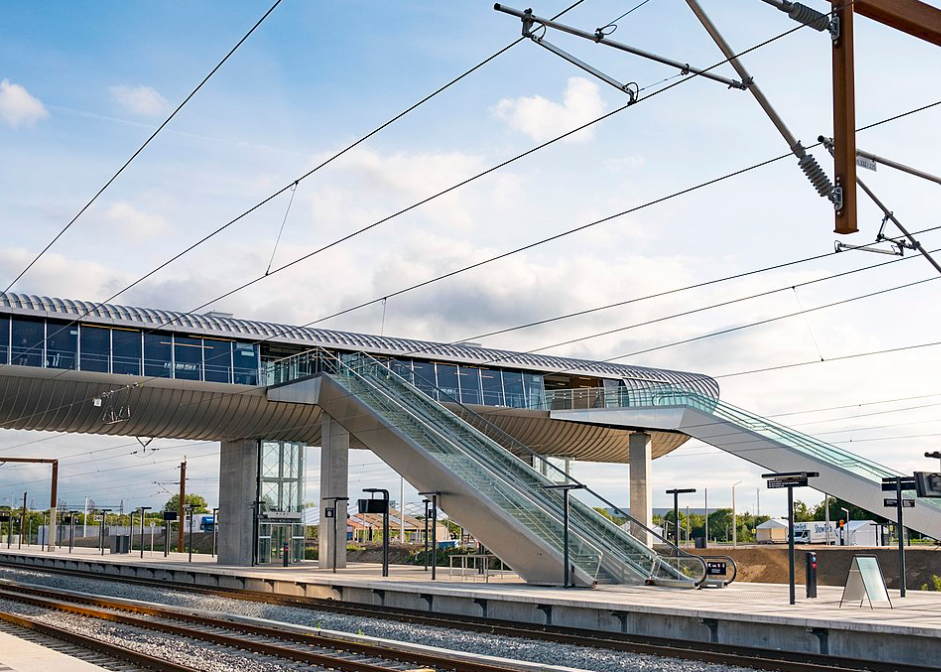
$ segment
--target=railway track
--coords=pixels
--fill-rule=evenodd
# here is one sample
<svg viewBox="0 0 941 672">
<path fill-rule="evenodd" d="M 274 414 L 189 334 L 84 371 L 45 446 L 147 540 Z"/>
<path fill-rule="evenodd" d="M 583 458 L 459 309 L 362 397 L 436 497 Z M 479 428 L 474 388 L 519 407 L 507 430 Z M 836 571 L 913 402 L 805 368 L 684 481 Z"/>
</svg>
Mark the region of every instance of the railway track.
<svg viewBox="0 0 941 672">
<path fill-rule="evenodd" d="M 589 630 L 558 626 L 529 624 L 478 617 L 451 615 L 373 605 L 360 605 L 333 600 L 272 594 L 236 589 L 203 587 L 167 581 L 125 577 L 104 576 L 100 573 L 62 568 L 34 567 L 0 560 L 0 566 L 39 572 L 46 572 L 101 580 L 118 581 L 162 589 L 170 589 L 218 597 L 312 610 L 332 612 L 372 619 L 381 618 L 409 623 L 610 650 L 785 672 L 937 672 L 937 667 L 899 664 L 813 653 L 796 652 L 714 643 Z"/>
<path fill-rule="evenodd" d="M 520 672 L 525 666 L 504 666 L 469 660 L 472 656 L 444 655 L 399 649 L 384 645 L 352 641 L 331 636 L 288 630 L 231 619 L 212 617 L 183 610 L 92 596 L 3 581 L 0 585 L 0 600 L 8 600 L 41 608 L 156 632 L 173 637 L 181 637 L 265 657 L 300 663 L 306 666 L 343 672 L 413 672 L 417 670 L 444 670 L 454 672 Z M 29 619 L 0 612 L 0 617 L 13 623 L 17 619 L 31 621 L 33 627 L 43 626 L 50 635 L 60 637 L 82 637 L 82 645 L 88 644 L 87 637 Z M 148 656 L 144 663 L 157 670 L 190 671 L 195 669 Z"/>
</svg>

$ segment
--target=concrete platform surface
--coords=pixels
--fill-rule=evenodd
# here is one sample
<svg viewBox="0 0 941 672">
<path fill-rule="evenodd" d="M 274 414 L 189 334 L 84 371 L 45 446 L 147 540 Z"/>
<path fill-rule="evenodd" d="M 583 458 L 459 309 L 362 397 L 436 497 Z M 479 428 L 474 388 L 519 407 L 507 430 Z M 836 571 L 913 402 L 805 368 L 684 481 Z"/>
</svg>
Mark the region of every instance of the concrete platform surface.
<svg viewBox="0 0 941 672">
<path fill-rule="evenodd" d="M 6 672 L 10 670 L 17 672 L 104 672 L 105 668 L 86 662 L 65 654 L 4 632 L 0 632 L 0 672 Z"/>
<path fill-rule="evenodd" d="M 724 589 L 689 590 L 649 586 L 600 586 L 592 590 L 531 586 L 516 579 L 487 583 L 448 579 L 448 568 L 438 568 L 438 581 L 432 582 L 422 567 L 391 566 L 390 577 L 382 579 L 379 564 L 354 564 L 335 573 L 319 569 L 314 561 L 293 566 L 235 567 L 217 565 L 210 556 L 195 556 L 191 564 L 185 554 L 143 555 L 102 556 L 89 549 L 53 553 L 25 549 L 9 553 L 30 566 L 73 566 L 97 572 L 179 581 L 201 585 L 244 589 L 446 613 L 632 633 L 837 654 L 862 658 L 923 663 L 941 660 L 941 593 L 910 590 L 903 600 L 896 591 L 889 591 L 894 607 L 845 604 L 840 608 L 842 588 L 819 586 L 817 599 L 804 598 L 804 586 L 797 586 L 798 604 L 788 604 L 788 586 L 776 584 L 736 583 Z M 0 548 L 0 560 L 7 559 L 7 550 Z"/>
</svg>

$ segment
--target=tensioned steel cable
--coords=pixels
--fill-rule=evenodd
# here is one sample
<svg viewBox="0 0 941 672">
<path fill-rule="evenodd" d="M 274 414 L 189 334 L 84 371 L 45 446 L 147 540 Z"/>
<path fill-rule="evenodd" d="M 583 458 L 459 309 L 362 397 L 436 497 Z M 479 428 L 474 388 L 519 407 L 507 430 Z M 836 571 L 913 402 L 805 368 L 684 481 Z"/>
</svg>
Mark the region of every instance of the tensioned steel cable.
<svg viewBox="0 0 941 672">
<path fill-rule="evenodd" d="M 190 315 L 269 277 L 340 243 L 433 200 L 533 153 L 584 129 L 634 105 L 696 78 L 702 74 L 720 66 L 731 59 L 724 59 L 705 69 L 692 74 L 683 79 L 656 91 L 632 103 L 623 106 L 529 150 L 434 194 L 398 212 L 339 239 L 319 249 L 307 254 L 227 292 L 189 311 L 180 314 L 159 326 L 171 324 L 186 316 Z M 80 322 L 83 318 L 152 275 L 170 262 L 168 261 L 143 276 L 107 299 L 86 310 L 80 315 L 58 329 L 53 336 Z M 733 56 L 736 58 L 766 46 L 805 27 L 798 26 L 757 44 Z M 49 338 L 48 334 L 44 339 L 31 346 L 27 352 L 42 346 L 43 342 Z M 277 193 L 290 188 L 293 182 Z M 64 374 L 67 370 L 63 370 L 56 378 Z M 173 258 L 179 258 L 185 251 Z M 146 380 L 152 380 L 157 377 L 151 377 Z M 155 327 L 152 332 L 160 327 Z"/>
<path fill-rule="evenodd" d="M 4 293 L 8 292 L 71 227 L 130 165 L 182 109 L 268 17 L 283 0 L 276 0 L 268 10 L 205 77 L 198 84 L 144 142 L 78 212 L 5 288 Z"/>
<path fill-rule="evenodd" d="M 941 104 L 941 100 L 937 102 L 920 107 L 894 116 L 868 125 L 860 130 L 864 130 L 875 127 L 892 120 L 899 119 L 914 113 L 931 108 L 937 105 Z M 87 402 L 89 400 L 82 400 L 78 402 L 73 402 L 56 408 L 41 412 L 38 412 L 9 421 L 6 424 L 14 423 L 53 410 L 58 410 L 78 404 Z M 763 162 L 759 164 L 755 164 L 747 169 L 733 172 L 728 174 L 729 176 L 738 175 L 749 170 L 765 165 L 770 162 Z M 672 196 L 660 198 L 650 202 L 651 204 L 655 203 L 659 203 L 672 197 L 676 197 L 684 193 L 688 193 L 689 189 L 676 192 Z M 129 389 L 159 377 L 154 376 L 146 379 L 135 384 L 122 387 L 117 389 Z M 259 339 L 253 343 L 259 344 L 267 341 L 273 338 L 286 335 L 287 334 L 278 334 L 280 335 L 271 336 Z M 293 327 L 286 332 L 288 334 L 299 330 L 308 325 L 304 325 L 299 327 Z M 791 155 L 782 155 L 771 160 L 772 162 Z M 180 314 L 172 321 L 175 321 L 185 315 L 196 311 L 190 311 L 190 313 Z M 265 386 L 249 387 L 249 391 L 260 389 Z M 239 392 L 235 393 L 225 393 L 228 395 L 236 395 L 243 394 L 246 392 Z M 711 180 L 702 184 L 710 184 L 718 180 Z M 63 370 L 63 372 L 54 378 L 65 374 L 69 370 Z M 915 233 L 922 233 L 931 229 L 926 229 Z M 160 329 L 157 327 L 149 331 L 154 331 Z M 776 268 L 781 265 L 770 267 L 771 268 Z M 832 253 L 822 256 L 830 256 Z M 876 243 L 871 243 L 867 245 L 873 245 Z M 203 402 L 193 402 L 196 403 L 205 403 Z M 415 352 L 419 352 L 422 350 L 418 350 Z M 720 179 L 724 178 L 716 178 Z"/>
<path fill-rule="evenodd" d="M 70 324 L 71 325 L 139 284 L 254 212 L 287 191 L 296 188 L 298 184 L 427 102 L 492 61 L 526 38 L 520 37 L 451 80 L 360 138 L 328 158 L 290 183 L 279 189 L 229 221 L 174 255 L 118 292 L 98 303 Z M 552 18 L 558 18 L 586 1 L 578 0 Z M 278 272 L 287 266 L 270 270 L 270 264 L 268 270 L 263 278 Z M 7 292 L 26 271 L 28 267 L 6 288 Z M 47 246 L 46 250 L 63 234 L 64 230 Z M 297 260 L 287 265 L 293 265 Z"/>
</svg>

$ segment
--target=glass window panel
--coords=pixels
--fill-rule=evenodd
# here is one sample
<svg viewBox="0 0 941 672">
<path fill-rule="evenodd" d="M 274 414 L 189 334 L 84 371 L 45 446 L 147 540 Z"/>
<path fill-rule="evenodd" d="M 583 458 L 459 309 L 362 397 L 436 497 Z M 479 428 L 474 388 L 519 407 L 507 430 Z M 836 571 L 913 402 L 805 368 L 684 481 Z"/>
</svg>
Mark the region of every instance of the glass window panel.
<svg viewBox="0 0 941 672">
<path fill-rule="evenodd" d="M 90 326 L 81 325 L 80 334 L 80 369 L 84 371 L 109 372 L 108 362 L 110 349 L 110 329 Z"/>
<path fill-rule="evenodd" d="M 141 375 L 142 357 L 142 336 L 140 331 L 113 329 L 112 334 L 112 373 L 131 375 Z"/>
<path fill-rule="evenodd" d="M 474 367 L 460 366 L 458 372 L 461 396 L 461 401 L 466 404 L 481 404 L 481 393 L 479 373 L 479 369 Z"/>
<path fill-rule="evenodd" d="M 170 334 L 149 333 L 144 335 L 144 375 L 150 377 L 171 377 L 172 355 L 172 338 Z"/>
<path fill-rule="evenodd" d="M 435 385 L 434 364 L 418 361 L 413 361 L 413 372 L 416 386 L 422 391 L 431 396 L 435 396 Z"/>
<path fill-rule="evenodd" d="M 12 322 L 11 360 L 12 364 L 23 366 L 42 366 L 44 341 L 45 337 L 43 321 L 14 318 Z"/>
<path fill-rule="evenodd" d="M 412 373 L 411 364 L 411 360 L 405 360 L 393 359 L 391 362 L 391 369 L 400 376 L 410 383 L 414 384 L 414 377 Z"/>
<path fill-rule="evenodd" d="M 486 405 L 501 406 L 505 405 L 500 370 L 482 369 L 480 371 L 483 395 L 483 403 Z"/>
<path fill-rule="evenodd" d="M 517 408 L 525 408 L 526 406 L 522 374 L 518 371 L 503 370 L 502 375 L 506 401 L 506 406 Z"/>
<path fill-rule="evenodd" d="M 174 336 L 174 378 L 188 380 L 200 380 L 202 376 L 202 360 L 203 352 L 202 339 L 177 336 Z"/>
<path fill-rule="evenodd" d="M 235 384 L 256 385 L 258 382 L 258 372 L 259 368 L 258 359 L 259 349 L 257 344 L 243 343 L 234 343 L 234 380 Z"/>
<path fill-rule="evenodd" d="M 455 365 L 441 364 L 435 364 L 437 377 L 437 387 L 446 395 L 454 399 L 459 399 L 457 368 Z"/>
<path fill-rule="evenodd" d="M 47 325 L 46 356 L 47 367 L 62 369 L 76 369 L 76 364 L 79 326 L 50 321 Z"/>
<path fill-rule="evenodd" d="M 545 391 L 543 374 L 524 374 L 524 382 L 526 389 L 527 402 L 529 408 L 540 409 L 545 408 L 545 404 L 544 391 Z"/>
<path fill-rule="evenodd" d="M 232 342 L 228 341 L 208 339 L 203 339 L 205 362 L 205 381 L 227 383 L 231 382 L 232 356 Z"/>
<path fill-rule="evenodd" d="M 9 360 L 9 336 L 10 322 L 8 317 L 4 316 L 0 316 L 0 364 L 7 364 Z"/>
</svg>

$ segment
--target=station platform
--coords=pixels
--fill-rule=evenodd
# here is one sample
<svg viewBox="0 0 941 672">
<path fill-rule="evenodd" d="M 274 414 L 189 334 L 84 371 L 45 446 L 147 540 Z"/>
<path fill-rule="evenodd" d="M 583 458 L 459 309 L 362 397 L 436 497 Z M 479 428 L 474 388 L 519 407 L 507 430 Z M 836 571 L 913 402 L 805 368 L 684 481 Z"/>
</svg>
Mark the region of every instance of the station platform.
<svg viewBox="0 0 941 672">
<path fill-rule="evenodd" d="M 5 632 L 0 632 L 0 672 L 105 672 L 105 668 L 96 665 Z"/>
<path fill-rule="evenodd" d="M 696 590 L 650 586 L 603 585 L 593 589 L 568 589 L 527 585 L 513 577 L 486 583 L 448 575 L 448 568 L 438 568 L 437 582 L 421 567 L 391 565 L 389 578 L 382 578 L 379 564 L 357 563 L 333 573 L 310 561 L 291 566 L 237 567 L 219 565 L 209 556 L 195 555 L 190 563 L 187 554 L 101 555 L 93 549 L 58 550 L 54 553 L 0 548 L 0 561 L 33 568 L 52 567 L 77 569 L 109 575 L 137 577 L 198 585 L 345 601 L 355 603 L 577 628 L 834 655 L 904 664 L 935 665 L 941 660 L 941 592 L 910 590 L 905 598 L 890 589 L 892 607 L 854 603 L 840 606 L 842 587 L 819 586 L 817 599 L 804 598 L 804 587 L 799 585 L 797 605 L 788 605 L 788 585 L 737 582 L 723 589 Z"/>
</svg>

